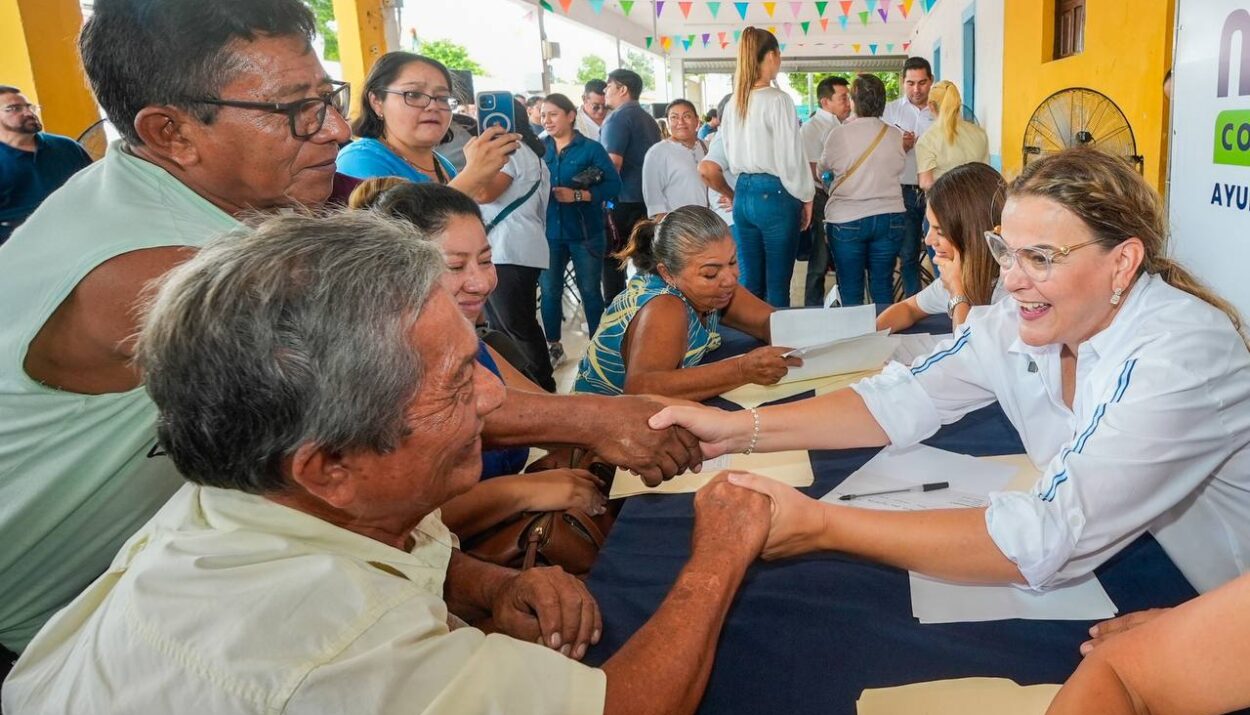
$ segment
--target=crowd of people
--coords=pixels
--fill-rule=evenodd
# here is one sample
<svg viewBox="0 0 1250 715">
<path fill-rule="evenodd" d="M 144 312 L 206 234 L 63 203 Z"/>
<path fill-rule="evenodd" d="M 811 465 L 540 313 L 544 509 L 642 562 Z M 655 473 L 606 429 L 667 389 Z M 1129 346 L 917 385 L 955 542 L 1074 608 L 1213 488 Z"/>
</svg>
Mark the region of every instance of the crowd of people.
<svg viewBox="0 0 1250 715">
<path fill-rule="evenodd" d="M 1250 357 L 1237 310 L 1165 254 L 1161 200 L 1125 162 L 1085 148 L 1034 161 L 1010 183 L 989 165 L 986 132 L 964 118 L 959 90 L 911 57 L 893 103 L 876 75 L 821 80 L 816 111 L 801 123 L 790 96 L 773 85 L 782 63 L 778 39 L 757 27 L 743 31 L 733 93 L 705 112 L 683 98 L 666 106 L 667 137 L 640 101 L 642 78 L 623 68 L 586 83 L 580 105 L 561 93 L 514 101 L 514 128 L 485 127 L 452 158 L 457 100 L 452 74 L 436 59 L 399 51 L 378 57 L 358 94 L 326 74 L 311 47 L 316 20 L 301 0 L 98 0 L 78 42 L 92 91 L 121 136 L 94 165 L 73 141 L 43 133 L 36 109 L 17 86 L 0 85 L 0 302 L 10 310 L 0 330 L 0 652 L 5 713 L 292 712 L 694 712 L 708 681 L 722 624 L 752 561 L 832 550 L 942 578 L 1045 589 L 1085 576 L 1147 530 L 1202 596 L 1171 611 L 1132 614 L 1094 627 L 1083 664 L 1054 702 L 1052 712 L 1218 712 L 1250 704 L 1250 689 L 1234 665 L 1247 650 L 1245 554 L 1250 545 Z M 582 581 L 557 565 L 522 569 L 473 548 L 527 513 L 562 511 L 611 516 L 600 463 L 628 469 L 652 486 L 729 452 L 905 446 L 996 400 L 1043 472 L 1033 491 L 993 493 L 986 508 L 887 513 L 828 504 L 755 474 L 720 473 L 696 494 L 690 558 L 655 615 L 597 669 L 578 663 L 604 633 L 598 605 Z M 821 397 L 729 413 L 696 403 L 746 384 L 774 384 L 801 360 L 769 342 L 772 313 L 787 307 L 796 259 L 807 243 L 806 303 L 822 304 L 827 270 L 837 271 L 842 305 L 893 304 L 896 272 L 906 297 L 879 314 L 878 329 L 902 330 L 932 314 L 949 313 L 955 333 L 931 354 Z M 557 394 L 552 368 L 561 358 L 568 264 L 591 337 L 571 394 Z M 707 362 L 724 325 L 765 343 L 737 358 Z M 926 248 L 937 279 L 921 287 Z"/>
</svg>

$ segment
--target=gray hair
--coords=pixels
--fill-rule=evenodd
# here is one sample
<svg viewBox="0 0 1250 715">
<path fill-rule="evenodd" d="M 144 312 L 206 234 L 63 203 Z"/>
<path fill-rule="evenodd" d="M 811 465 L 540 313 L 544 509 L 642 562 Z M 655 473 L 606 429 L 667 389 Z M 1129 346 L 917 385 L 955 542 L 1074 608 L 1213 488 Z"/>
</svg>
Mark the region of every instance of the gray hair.
<svg viewBox="0 0 1250 715">
<path fill-rule="evenodd" d="M 854 105 L 856 117 L 882 117 L 886 103 L 886 92 L 884 84 L 879 77 L 869 74 L 859 74 L 851 84 L 850 94 Z"/>
<path fill-rule="evenodd" d="M 689 258 L 731 235 L 729 227 L 715 212 L 703 206 L 689 205 L 678 208 L 667 214 L 658 222 L 647 219 L 637 223 L 630 237 L 628 245 L 616 256 L 623 262 L 630 258 L 639 272 L 654 273 L 659 263 L 675 274 L 682 270 Z"/>
<path fill-rule="evenodd" d="M 411 348 L 409 333 L 445 266 L 439 250 L 410 225 L 365 210 L 320 216 L 290 215 L 268 218 L 249 230 L 236 231 L 210 243 L 189 261 L 169 273 L 149 306 L 135 352 L 148 392 L 159 409 L 158 438 L 184 476 L 195 483 L 259 494 L 283 491 L 289 486 L 282 473 L 282 460 L 309 442 L 334 454 L 357 449 L 385 453 L 395 448 L 408 432 L 404 411 L 421 384 L 422 360 Z"/>
</svg>

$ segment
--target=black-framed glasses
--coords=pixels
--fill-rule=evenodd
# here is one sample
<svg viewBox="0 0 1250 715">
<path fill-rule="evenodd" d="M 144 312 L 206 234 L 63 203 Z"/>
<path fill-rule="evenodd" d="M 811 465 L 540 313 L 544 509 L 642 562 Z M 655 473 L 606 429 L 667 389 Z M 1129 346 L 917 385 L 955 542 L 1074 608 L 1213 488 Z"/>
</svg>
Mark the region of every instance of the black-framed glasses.
<svg viewBox="0 0 1250 715">
<path fill-rule="evenodd" d="M 297 139 L 306 140 L 317 134 L 323 128 L 328 108 L 332 107 L 345 119 L 350 105 L 350 85 L 345 82 L 331 80 L 332 90 L 315 97 L 310 97 L 284 103 L 276 103 L 218 99 L 195 99 L 190 101 L 212 105 L 263 111 L 287 116 L 292 136 Z"/>
<path fill-rule="evenodd" d="M 1065 257 L 1077 249 L 1099 243 L 1099 238 L 1074 245 L 1066 245 L 1056 248 L 1045 246 L 1028 246 L 1013 250 L 996 231 L 986 231 L 984 235 L 990 252 L 1002 271 L 1006 271 L 1014 265 L 1018 265 L 1030 279 L 1036 282 L 1045 282 L 1050 277 L 1055 259 Z"/>
<path fill-rule="evenodd" d="M 400 95 L 406 105 L 413 108 L 424 109 L 434 102 L 439 109 L 454 110 L 459 107 L 459 100 L 451 95 L 437 96 L 414 90 L 404 90 L 378 89 L 377 93 Z"/>
<path fill-rule="evenodd" d="M 23 113 L 28 110 L 33 113 L 40 113 L 40 105 L 29 103 L 15 103 L 3 107 L 3 111 L 6 113 Z"/>
</svg>

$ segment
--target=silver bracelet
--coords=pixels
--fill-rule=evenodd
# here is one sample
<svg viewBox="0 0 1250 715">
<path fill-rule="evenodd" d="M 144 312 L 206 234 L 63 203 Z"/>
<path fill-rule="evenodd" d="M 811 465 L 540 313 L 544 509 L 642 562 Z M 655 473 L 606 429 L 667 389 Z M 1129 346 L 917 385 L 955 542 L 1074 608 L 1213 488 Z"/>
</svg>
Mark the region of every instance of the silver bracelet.
<svg viewBox="0 0 1250 715">
<path fill-rule="evenodd" d="M 748 455 L 752 454 L 757 444 L 760 433 L 760 417 L 757 409 L 753 407 L 749 409 L 754 421 L 753 432 L 750 442 L 743 454 Z"/>
</svg>

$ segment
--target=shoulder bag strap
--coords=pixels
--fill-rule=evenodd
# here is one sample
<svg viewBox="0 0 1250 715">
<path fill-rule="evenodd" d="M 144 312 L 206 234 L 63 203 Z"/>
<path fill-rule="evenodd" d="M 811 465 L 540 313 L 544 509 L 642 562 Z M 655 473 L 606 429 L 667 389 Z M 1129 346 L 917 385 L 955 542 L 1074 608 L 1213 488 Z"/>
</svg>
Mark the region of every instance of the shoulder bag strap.
<svg viewBox="0 0 1250 715">
<path fill-rule="evenodd" d="M 828 194 L 832 196 L 840 186 L 856 172 L 856 171 L 880 144 L 889 129 L 889 125 L 883 124 L 879 132 L 873 141 L 845 173 L 840 176 L 828 190 Z"/>
<path fill-rule="evenodd" d="M 526 193 L 513 201 L 503 208 L 486 227 L 486 232 L 488 233 L 514 211 L 527 201 L 536 191 L 541 183 L 541 177 L 540 180 L 535 182 Z"/>
</svg>

